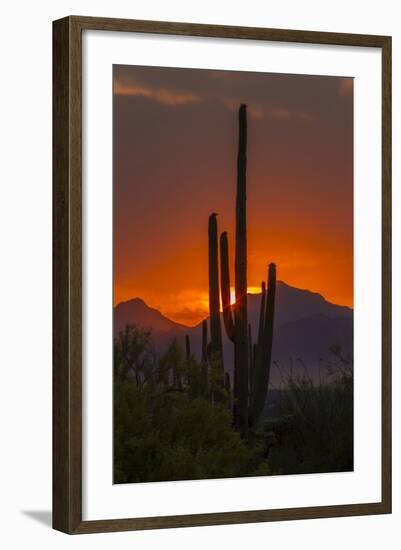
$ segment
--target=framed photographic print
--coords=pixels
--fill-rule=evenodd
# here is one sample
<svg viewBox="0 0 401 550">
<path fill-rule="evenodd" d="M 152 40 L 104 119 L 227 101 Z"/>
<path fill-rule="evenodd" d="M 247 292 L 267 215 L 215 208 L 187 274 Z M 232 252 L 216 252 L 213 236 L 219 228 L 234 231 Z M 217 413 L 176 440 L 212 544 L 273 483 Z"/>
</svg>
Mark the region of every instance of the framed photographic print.
<svg viewBox="0 0 401 550">
<path fill-rule="evenodd" d="M 391 37 L 81 17 L 73 16 L 53 22 L 54 309 L 53 417 L 53 528 L 69 534 L 391 513 Z"/>
</svg>

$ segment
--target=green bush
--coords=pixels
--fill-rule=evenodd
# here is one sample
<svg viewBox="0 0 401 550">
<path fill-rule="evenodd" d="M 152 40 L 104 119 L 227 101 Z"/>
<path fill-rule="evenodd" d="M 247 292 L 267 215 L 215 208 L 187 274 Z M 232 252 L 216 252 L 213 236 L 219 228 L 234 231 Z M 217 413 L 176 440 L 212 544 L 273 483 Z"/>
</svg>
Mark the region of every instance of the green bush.
<svg viewBox="0 0 401 550">
<path fill-rule="evenodd" d="M 213 403 L 209 395 L 199 396 L 200 391 L 195 391 L 191 385 L 197 384 L 196 372 L 200 372 L 200 366 L 193 357 L 186 362 L 178 344 L 174 341 L 158 363 L 149 353 L 151 338 L 134 327 L 126 329 L 116 340 L 114 352 L 115 366 L 114 389 L 114 483 L 123 483 L 233 477 L 268 474 L 269 470 L 261 448 L 250 448 L 232 428 L 231 414 L 226 405 Z"/>
</svg>

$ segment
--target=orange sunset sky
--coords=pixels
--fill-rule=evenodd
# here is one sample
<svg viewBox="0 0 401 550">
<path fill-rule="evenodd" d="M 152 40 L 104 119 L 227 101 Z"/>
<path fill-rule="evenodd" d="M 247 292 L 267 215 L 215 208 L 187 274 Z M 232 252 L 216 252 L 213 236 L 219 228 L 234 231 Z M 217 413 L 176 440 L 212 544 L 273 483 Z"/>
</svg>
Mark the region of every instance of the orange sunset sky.
<svg viewBox="0 0 401 550">
<path fill-rule="evenodd" d="M 173 320 L 189 325 L 195 325 L 208 315 L 207 227 L 209 214 L 217 211 L 219 232 L 228 231 L 230 244 L 231 280 L 233 285 L 237 135 L 237 111 L 240 103 L 248 104 L 248 160 L 247 183 L 248 243 L 248 283 L 250 292 L 257 292 L 271 262 L 277 263 L 277 278 L 290 285 L 320 293 L 329 301 L 353 307 L 353 80 L 349 78 L 127 66 L 116 65 L 114 69 L 114 111 L 113 129 L 114 151 L 114 304 L 138 297 Z"/>
</svg>

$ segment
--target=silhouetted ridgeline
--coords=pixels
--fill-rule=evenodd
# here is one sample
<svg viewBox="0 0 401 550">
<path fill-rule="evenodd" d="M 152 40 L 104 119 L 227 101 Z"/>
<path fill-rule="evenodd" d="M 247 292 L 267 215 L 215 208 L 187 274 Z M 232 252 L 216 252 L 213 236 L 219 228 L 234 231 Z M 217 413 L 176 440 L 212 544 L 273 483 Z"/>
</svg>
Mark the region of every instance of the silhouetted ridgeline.
<svg viewBox="0 0 401 550">
<path fill-rule="evenodd" d="M 335 305 L 325 300 L 321 295 L 292 287 L 278 280 L 276 295 L 275 330 L 273 345 L 273 362 L 280 362 L 281 366 L 289 369 L 292 363 L 294 369 L 299 371 L 303 368 L 297 358 L 302 359 L 312 375 L 316 372 L 320 359 L 328 359 L 330 347 L 339 346 L 352 360 L 353 342 L 353 310 L 347 307 Z M 137 298 L 117 305 L 114 309 L 114 332 L 115 336 L 128 322 L 151 330 L 156 351 L 160 356 L 175 337 L 185 350 L 185 334 L 190 334 L 191 350 L 200 361 L 202 350 L 202 323 L 193 328 L 176 323 L 162 315 L 158 310 L 148 307 L 143 300 Z M 251 325 L 253 334 L 257 334 L 261 298 L 261 294 L 249 294 L 248 299 L 248 320 Z M 232 345 L 223 331 L 223 345 L 226 370 L 230 370 L 233 362 L 233 354 Z M 272 366 L 271 381 L 274 386 L 280 381 L 280 376 L 274 364 Z"/>
</svg>

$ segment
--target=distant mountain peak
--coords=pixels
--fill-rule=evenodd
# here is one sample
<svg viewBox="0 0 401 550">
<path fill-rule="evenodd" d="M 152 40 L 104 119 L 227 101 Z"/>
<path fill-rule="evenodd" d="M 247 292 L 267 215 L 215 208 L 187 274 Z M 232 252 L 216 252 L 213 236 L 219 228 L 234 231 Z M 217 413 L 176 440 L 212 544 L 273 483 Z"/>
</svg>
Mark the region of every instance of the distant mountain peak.
<svg viewBox="0 0 401 550">
<path fill-rule="evenodd" d="M 120 303 L 114 307 L 114 333 L 118 333 L 127 324 L 132 323 L 147 329 L 150 329 L 154 332 L 169 332 L 175 330 L 181 330 L 188 328 L 167 318 L 158 310 L 149 306 L 142 298 L 137 297 Z"/>
<path fill-rule="evenodd" d="M 149 307 L 143 299 L 139 297 L 136 297 L 120 302 L 114 307 L 117 308 L 126 304 L 132 304 L 132 303 Z"/>
<path fill-rule="evenodd" d="M 324 297 L 324 296 L 319 293 L 306 288 L 303 288 L 295 287 L 281 280 L 277 280 L 277 288 L 281 287 L 283 290 L 287 290 L 290 292 L 305 293 L 309 295 L 314 296 L 322 300 L 327 301 Z"/>
</svg>

